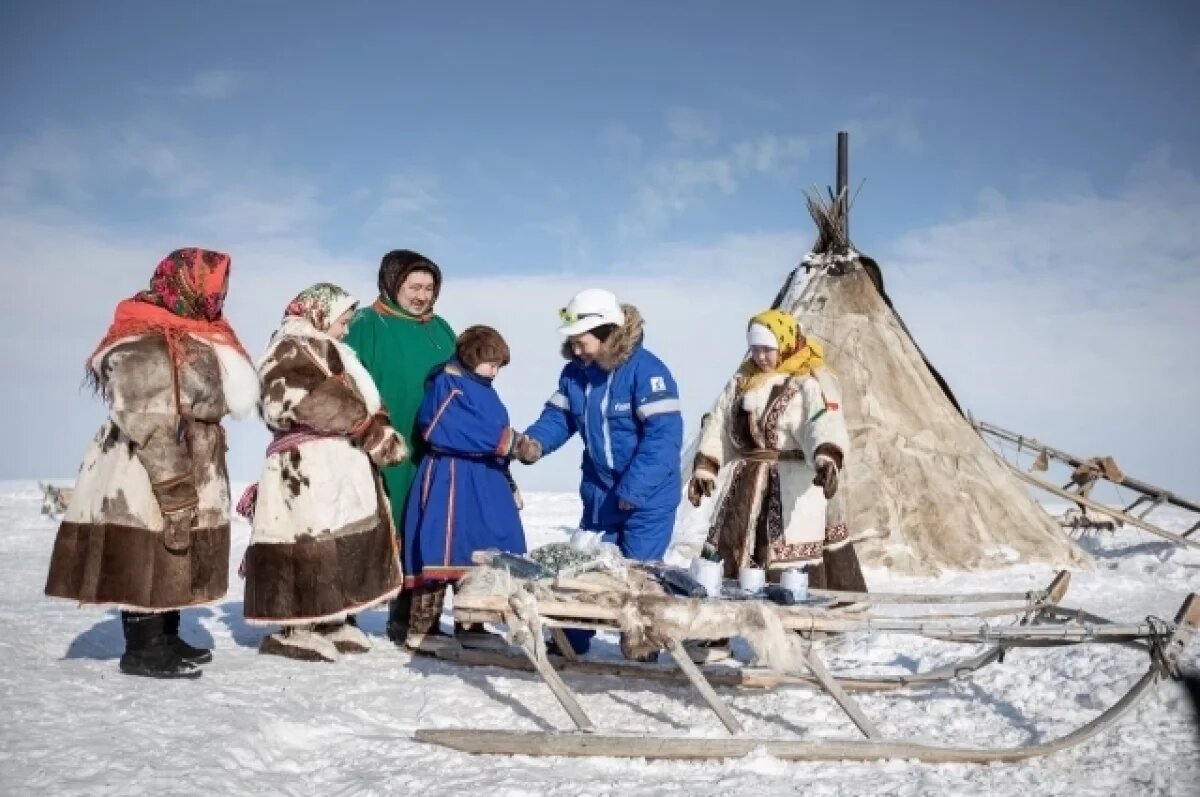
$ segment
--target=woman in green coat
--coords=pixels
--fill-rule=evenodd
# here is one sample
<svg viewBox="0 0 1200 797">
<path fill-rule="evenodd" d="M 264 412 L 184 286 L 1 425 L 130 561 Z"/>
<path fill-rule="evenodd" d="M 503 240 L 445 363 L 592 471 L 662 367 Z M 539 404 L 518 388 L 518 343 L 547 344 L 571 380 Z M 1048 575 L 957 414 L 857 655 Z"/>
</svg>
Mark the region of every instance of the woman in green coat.
<svg viewBox="0 0 1200 797">
<path fill-rule="evenodd" d="M 403 539 L 406 498 L 427 446 L 416 428 L 417 413 L 424 395 L 426 378 L 432 370 L 454 356 L 456 336 L 447 322 L 432 312 L 442 285 L 442 272 L 434 262 L 411 250 L 393 250 L 382 258 L 378 277 L 379 297 L 371 306 L 358 312 L 344 340 L 356 353 L 376 383 L 393 427 L 403 435 L 410 448 L 410 457 L 398 465 L 382 469 L 397 534 Z M 390 604 L 387 632 L 393 642 L 403 645 L 413 594 L 406 589 Z"/>
</svg>

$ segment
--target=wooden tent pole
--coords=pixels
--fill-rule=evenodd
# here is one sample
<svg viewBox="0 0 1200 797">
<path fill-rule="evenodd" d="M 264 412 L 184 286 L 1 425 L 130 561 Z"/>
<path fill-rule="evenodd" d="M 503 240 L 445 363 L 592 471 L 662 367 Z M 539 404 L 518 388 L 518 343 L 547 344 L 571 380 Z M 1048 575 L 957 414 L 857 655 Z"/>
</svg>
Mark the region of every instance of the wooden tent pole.
<svg viewBox="0 0 1200 797">
<path fill-rule="evenodd" d="M 849 246 L 849 201 L 848 184 L 849 178 L 848 169 L 849 147 L 847 131 L 839 131 L 837 137 L 837 194 L 840 213 L 839 214 L 844 239 Z"/>
</svg>

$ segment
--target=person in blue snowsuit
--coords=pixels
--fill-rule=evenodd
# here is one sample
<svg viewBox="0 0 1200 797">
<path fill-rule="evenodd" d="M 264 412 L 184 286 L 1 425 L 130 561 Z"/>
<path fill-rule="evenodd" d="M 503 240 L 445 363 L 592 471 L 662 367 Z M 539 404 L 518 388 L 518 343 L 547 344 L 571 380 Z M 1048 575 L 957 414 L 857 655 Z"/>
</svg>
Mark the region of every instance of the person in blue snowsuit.
<svg viewBox="0 0 1200 797">
<path fill-rule="evenodd" d="M 590 289 L 579 293 L 560 313 L 563 323 L 560 332 L 568 337 L 563 352 L 569 361 L 560 374 L 558 389 L 547 402 L 539 419 L 524 432 L 540 449 L 531 453 L 543 456 L 557 450 L 578 432 L 584 444 L 580 493 L 584 509 L 580 528 L 603 532 L 605 541 L 614 542 L 628 560 L 661 561 L 670 543 L 681 492 L 680 466 L 683 429 L 677 385 L 666 364 L 642 346 L 643 320 L 636 307 L 621 304 L 609 291 Z M 574 631 L 567 635 L 578 652 L 587 652 L 592 632 Z"/>
<path fill-rule="evenodd" d="M 457 340 L 455 359 L 433 370 L 417 416 L 417 427 L 429 446 L 412 486 L 405 516 L 403 557 L 406 587 L 416 588 L 405 645 L 416 648 L 425 636 L 440 634 L 439 621 L 446 584 L 461 578 L 472 564 L 472 552 L 490 548 L 517 554 L 526 553 L 525 535 L 518 512 L 520 499 L 508 473 L 509 462 L 534 448 L 527 438 L 510 427 L 508 413 L 491 383 L 500 369 L 509 362 L 509 346 L 495 329 L 477 325 L 464 331 Z M 469 629 L 456 626 L 456 631 L 482 631 L 482 627 Z"/>
</svg>

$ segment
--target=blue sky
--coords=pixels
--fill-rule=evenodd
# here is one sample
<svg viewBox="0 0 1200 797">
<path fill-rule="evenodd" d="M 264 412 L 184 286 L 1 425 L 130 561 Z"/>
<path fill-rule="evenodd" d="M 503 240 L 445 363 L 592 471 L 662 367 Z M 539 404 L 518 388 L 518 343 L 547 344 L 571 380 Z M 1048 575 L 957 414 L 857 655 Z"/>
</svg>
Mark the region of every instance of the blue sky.
<svg viewBox="0 0 1200 797">
<path fill-rule="evenodd" d="M 491 321 L 511 336 L 517 360 L 500 384 L 519 423 L 530 418 L 555 381 L 554 309 L 579 287 L 610 285 L 649 311 L 648 342 L 678 370 L 689 412 L 698 417 L 738 358 L 743 317 L 768 301 L 812 239 L 802 191 L 832 179 L 834 132 L 851 130 L 854 184 L 866 177 L 853 220 L 855 243 L 882 261 L 904 318 L 964 401 L 981 415 L 1086 453 L 1114 453 L 1133 473 L 1183 489 L 1200 488 L 1194 454 L 1200 434 L 1186 407 L 1195 401 L 1200 207 L 1200 11 L 1188 3 L 565 3 L 273 3 L 108 3 L 7 4 L 0 12 L 0 257 L 13 282 L 2 306 L 3 349 L 25 378 L 0 403 L 18 431 L 0 477 L 69 476 L 102 410 L 77 391 L 79 364 L 107 323 L 113 302 L 141 287 L 159 256 L 179 245 L 201 244 L 231 251 L 236 268 L 229 313 L 253 351 L 261 349 L 287 298 L 316 278 L 338 280 L 369 300 L 380 253 L 396 246 L 420 248 L 444 266 L 449 276 L 443 310 L 455 326 Z M 254 478 L 262 435 L 251 423 L 235 429 L 234 476 Z M 574 472 L 562 462 L 526 472 L 530 486 L 569 489 Z"/>
</svg>

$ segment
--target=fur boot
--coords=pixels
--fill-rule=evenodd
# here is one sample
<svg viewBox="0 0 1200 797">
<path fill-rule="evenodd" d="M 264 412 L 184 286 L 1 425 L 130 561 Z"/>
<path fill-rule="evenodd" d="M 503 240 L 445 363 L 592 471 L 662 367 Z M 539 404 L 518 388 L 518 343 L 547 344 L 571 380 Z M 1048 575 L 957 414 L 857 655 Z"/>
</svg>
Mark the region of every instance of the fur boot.
<svg viewBox="0 0 1200 797">
<path fill-rule="evenodd" d="M 338 650 L 333 642 L 313 631 L 312 626 L 299 626 L 285 628 L 264 638 L 258 651 L 263 654 L 277 655 L 302 661 L 317 661 L 336 662 L 340 657 Z"/>
<path fill-rule="evenodd" d="M 164 631 L 165 616 L 160 613 L 142 613 L 122 611 L 121 616 L 126 645 L 126 649 L 119 662 L 120 671 L 125 674 L 166 679 L 181 678 L 198 678 L 203 673 L 194 662 L 185 661 L 170 642 Z"/>
<path fill-rule="evenodd" d="M 366 653 L 371 647 L 370 641 L 366 634 L 358 628 L 352 617 L 345 622 L 327 623 L 316 626 L 314 631 L 333 643 L 339 653 L 346 654 Z"/>
<path fill-rule="evenodd" d="M 412 609 L 413 589 L 403 589 L 388 605 L 388 617 L 386 625 L 386 634 L 389 640 L 397 645 L 403 645 L 408 631 L 410 617 Z"/>
<path fill-rule="evenodd" d="M 424 585 L 414 589 L 408 629 L 404 645 L 411 649 L 417 649 L 426 637 L 445 636 L 440 629 L 440 618 L 447 585 L 443 584 Z"/>
</svg>

